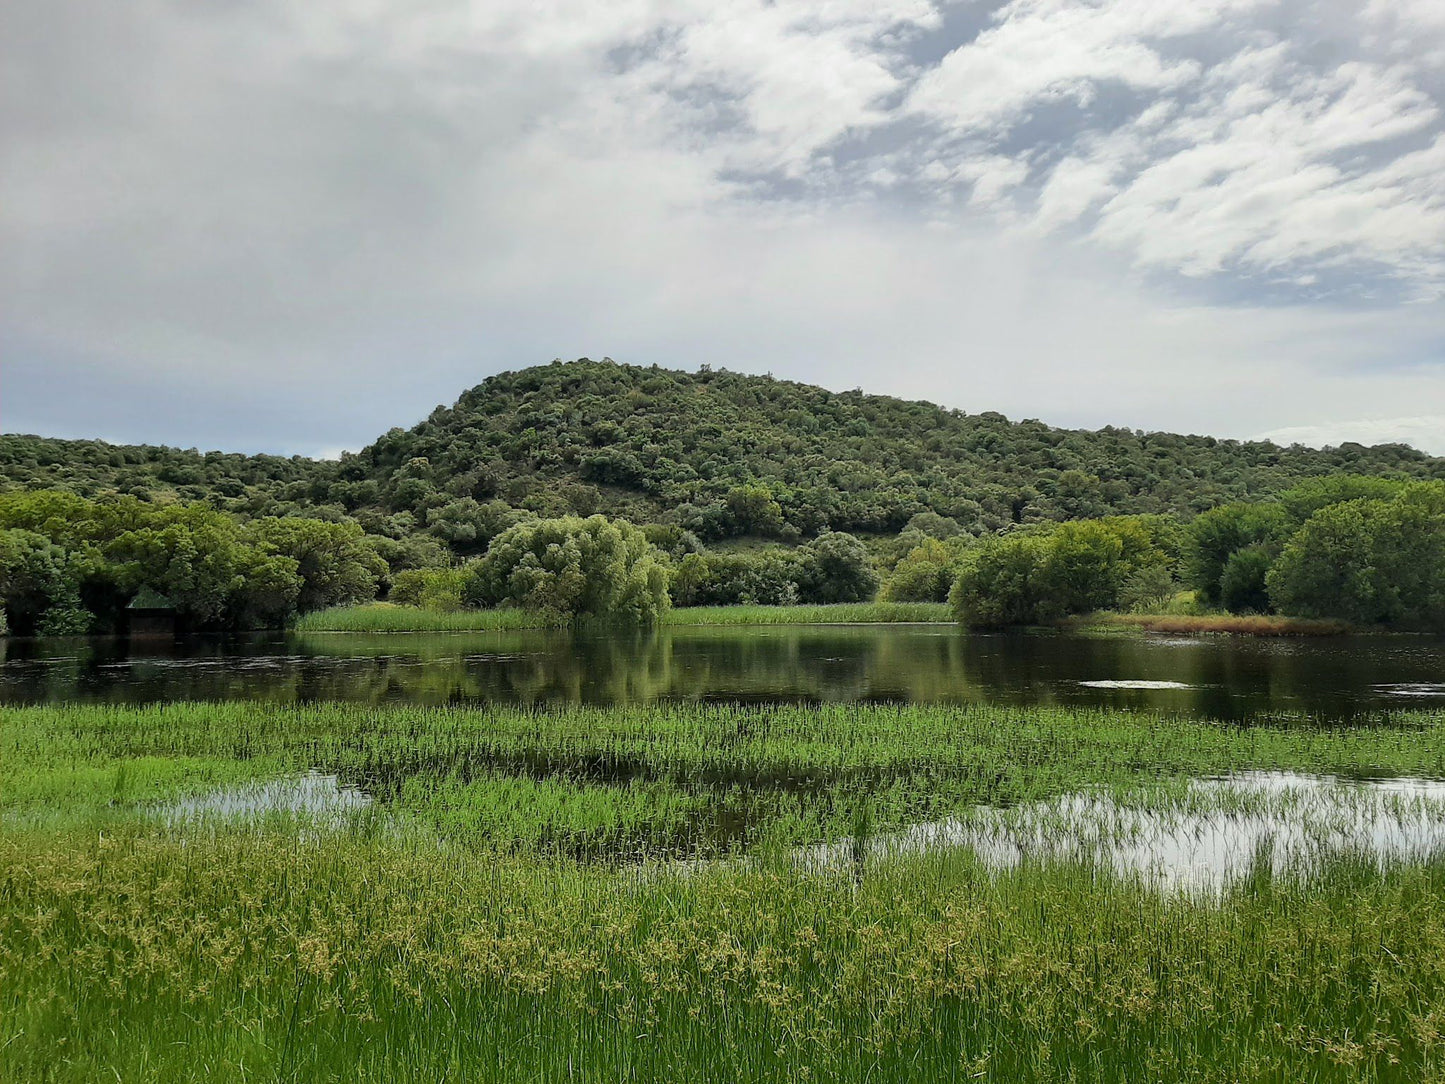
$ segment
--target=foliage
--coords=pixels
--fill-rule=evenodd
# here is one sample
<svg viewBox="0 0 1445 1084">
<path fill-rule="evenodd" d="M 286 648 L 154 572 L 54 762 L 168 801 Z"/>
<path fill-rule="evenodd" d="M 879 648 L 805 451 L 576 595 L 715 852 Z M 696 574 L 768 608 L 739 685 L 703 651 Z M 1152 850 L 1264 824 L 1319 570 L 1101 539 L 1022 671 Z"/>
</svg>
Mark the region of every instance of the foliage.
<svg viewBox="0 0 1445 1084">
<path fill-rule="evenodd" d="M 866 547 L 853 536 L 843 532 L 827 531 L 800 547 L 796 553 L 798 597 L 801 602 L 818 604 L 864 602 L 872 600 L 878 589 L 879 580 Z"/>
<path fill-rule="evenodd" d="M 1392 498 L 1357 499 L 1318 508 L 1289 540 L 1267 577 L 1269 595 L 1278 609 L 1310 617 L 1334 617 L 1357 623 L 1445 629 L 1445 484 L 1422 484 L 1400 488 Z"/>
<path fill-rule="evenodd" d="M 947 600 L 955 575 L 955 567 L 959 556 L 955 549 L 934 538 L 925 537 L 921 544 L 909 551 L 895 566 L 884 587 L 883 598 L 889 601 L 908 602 L 942 602 Z"/>
<path fill-rule="evenodd" d="M 583 519 L 576 517 L 530 521 L 513 526 L 494 539 L 484 558 L 474 564 L 466 592 L 468 602 L 484 605 L 512 604 L 562 617 L 592 617 L 639 625 L 655 625 L 670 605 L 665 564 L 639 528 L 598 515 Z"/>
<path fill-rule="evenodd" d="M 1190 514 L 1216 505 L 1276 497 L 1303 480 L 1334 475 L 1370 476 L 1349 484 L 1353 496 L 1379 496 L 1379 477 L 1445 479 L 1445 462 L 1399 445 L 1318 450 L 1106 428 L 1096 432 L 1061 430 L 992 413 L 965 414 L 925 403 L 825 389 L 724 371 L 682 372 L 582 360 L 498 374 L 410 429 L 393 429 L 359 453 L 334 462 L 0 435 L 0 487 L 70 489 L 84 496 L 121 493 L 156 502 L 201 501 L 237 517 L 294 516 L 357 520 L 369 534 L 436 538 L 462 557 L 482 554 L 488 542 L 520 515 L 553 516 L 599 512 L 639 523 L 672 523 L 708 541 L 752 533 L 789 541 L 813 537 L 825 526 L 860 534 L 908 534 L 885 568 L 923 542 L 959 531 L 976 536 L 1020 525 L 1117 514 Z M 1302 491 L 1289 515 L 1302 522 L 1312 498 Z M 1217 583 L 1228 554 L 1219 557 L 1211 582 Z"/>
<path fill-rule="evenodd" d="M 950 599 L 961 621 L 969 625 L 989 627 L 1045 623 L 1070 615 L 1136 604 L 1142 590 L 1172 595 L 1172 571 L 1178 561 L 1178 533 L 1174 526 L 1155 517 L 1114 517 L 1100 520 L 1082 520 L 989 539 L 965 553 Z"/>
<path fill-rule="evenodd" d="M 268 517 L 247 522 L 198 503 L 154 504 L 128 495 L 92 501 L 61 490 L 0 493 L 0 593 L 17 633 L 62 634 L 122 627 L 126 602 L 145 590 L 163 596 L 185 626 L 203 628 L 277 626 L 294 612 L 371 598 L 386 567 L 355 523 Z"/>
<path fill-rule="evenodd" d="M 1224 605 L 1224 574 L 1232 554 L 1256 546 L 1271 561 L 1289 532 L 1290 517 L 1281 503 L 1253 504 L 1234 503 L 1212 509 L 1195 518 L 1190 525 L 1186 558 L 1186 580 L 1208 604 Z M 1234 573 L 1232 584 L 1237 600 L 1256 601 L 1247 587 L 1244 573 L 1255 566 L 1246 559 Z"/>
<path fill-rule="evenodd" d="M 451 613 L 462 608 L 464 595 L 470 574 L 465 568 L 428 568 L 408 570 L 393 576 L 389 600 L 393 603 L 441 613 Z"/>
</svg>

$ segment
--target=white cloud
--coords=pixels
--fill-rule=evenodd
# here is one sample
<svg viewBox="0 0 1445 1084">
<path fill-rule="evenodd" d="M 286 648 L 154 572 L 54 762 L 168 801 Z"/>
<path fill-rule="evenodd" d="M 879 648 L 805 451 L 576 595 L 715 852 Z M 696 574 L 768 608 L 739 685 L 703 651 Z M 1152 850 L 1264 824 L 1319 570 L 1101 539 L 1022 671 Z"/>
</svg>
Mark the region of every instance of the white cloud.
<svg viewBox="0 0 1445 1084">
<path fill-rule="evenodd" d="M 1243 435 L 1321 418 L 1404 417 L 1445 396 L 1440 304 L 1341 306 L 1329 290 L 1366 297 L 1388 278 L 1425 297 L 1442 279 L 1445 153 L 1436 82 L 1407 43 L 1411 4 L 1356 18 L 1322 45 L 1300 0 L 1013 0 L 971 42 L 944 40 L 949 24 L 928 1 L 546 0 L 322 1 L 213 6 L 55 2 L 31 7 L 0 41 L 0 330 L 6 361 L 5 425 L 122 433 L 125 389 L 134 389 L 136 435 L 158 440 L 189 419 L 261 442 L 287 425 L 284 447 L 351 448 L 499 369 L 578 354 L 681 365 L 706 362 L 1079 424 L 1119 424 Z M 1253 294 L 1255 281 L 1314 284 L 1269 305 L 1218 302 Z M 1210 289 L 1192 292 L 1159 272 L 1198 275 Z M 288 404 L 321 421 L 297 438 Z M 161 397 L 187 404 L 160 418 Z"/>
<path fill-rule="evenodd" d="M 1166 57 L 1154 43 L 1206 30 L 1237 14 L 1268 5 L 1269 0 L 1029 0 L 1013 0 L 994 15 L 994 26 L 948 55 L 937 68 L 920 78 L 910 97 L 909 106 L 958 130 L 1006 128 L 1020 120 L 1031 105 L 1061 98 L 1089 102 L 1101 83 L 1115 83 L 1135 89 L 1159 91 L 1191 83 L 1199 77 L 1200 63 L 1190 58 Z"/>
<path fill-rule="evenodd" d="M 1284 444 L 1298 443 L 1313 447 L 1336 446 L 1348 442 L 1370 445 L 1385 443 L 1405 443 L 1434 455 L 1445 456 L 1445 414 L 1388 418 L 1363 419 L 1303 426 L 1285 427 L 1259 434 L 1256 439 L 1270 440 Z"/>
</svg>

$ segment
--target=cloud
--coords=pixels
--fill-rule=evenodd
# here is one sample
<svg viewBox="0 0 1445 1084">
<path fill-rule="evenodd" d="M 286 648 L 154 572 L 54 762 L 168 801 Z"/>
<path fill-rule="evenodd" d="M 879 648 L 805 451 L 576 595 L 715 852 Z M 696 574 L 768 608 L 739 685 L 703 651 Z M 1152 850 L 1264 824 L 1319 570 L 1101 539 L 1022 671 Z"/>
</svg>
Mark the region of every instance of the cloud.
<svg viewBox="0 0 1445 1084">
<path fill-rule="evenodd" d="M 1445 400 L 1441 301 L 1445 147 L 1426 11 L 1402 2 L 1321 18 L 1297 0 L 1015 0 L 992 9 L 939 7 L 924 0 L 551 2 L 439 0 L 403 5 L 357 0 L 181 5 L 162 0 L 100 6 L 57 0 L 12 14 L 0 42 L 0 332 L 4 428 L 295 451 L 356 447 L 498 370 L 579 354 L 675 365 L 708 363 L 1078 424 L 1182 429 L 1236 436 L 1345 418 L 1414 416 L 1420 402 Z"/>
<path fill-rule="evenodd" d="M 1337 446 L 1346 442 L 1365 444 L 1398 443 L 1408 444 L 1434 455 L 1445 456 L 1445 414 L 1436 414 L 1392 418 L 1362 419 L 1326 424 L 1280 428 L 1260 434 L 1258 438 L 1284 444 L 1298 443 L 1314 447 Z"/>
</svg>

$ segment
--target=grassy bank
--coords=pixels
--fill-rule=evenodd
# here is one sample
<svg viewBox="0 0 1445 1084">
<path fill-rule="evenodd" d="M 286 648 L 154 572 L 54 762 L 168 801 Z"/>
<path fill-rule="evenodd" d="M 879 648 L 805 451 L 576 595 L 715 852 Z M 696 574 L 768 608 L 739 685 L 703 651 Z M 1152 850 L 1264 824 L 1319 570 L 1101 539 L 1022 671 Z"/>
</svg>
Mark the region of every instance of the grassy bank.
<svg viewBox="0 0 1445 1084">
<path fill-rule="evenodd" d="M 516 609 L 470 610 L 443 612 L 379 602 L 312 612 L 297 619 L 294 628 L 302 632 L 413 632 L 480 631 L 557 627 L 567 623 L 545 614 Z M 876 603 L 782 606 L 733 606 L 677 608 L 665 615 L 666 625 L 774 625 L 797 624 L 951 622 L 953 617 L 946 603 Z"/>
<path fill-rule="evenodd" d="M 1211 634 L 1271 637 L 1346 635 L 1357 630 L 1347 622 L 1272 615 L 1209 614 L 1205 615 L 1105 613 L 1085 616 L 1065 623 L 1068 628 L 1095 629 L 1102 628 L 1129 629 L 1182 635 Z"/>
</svg>

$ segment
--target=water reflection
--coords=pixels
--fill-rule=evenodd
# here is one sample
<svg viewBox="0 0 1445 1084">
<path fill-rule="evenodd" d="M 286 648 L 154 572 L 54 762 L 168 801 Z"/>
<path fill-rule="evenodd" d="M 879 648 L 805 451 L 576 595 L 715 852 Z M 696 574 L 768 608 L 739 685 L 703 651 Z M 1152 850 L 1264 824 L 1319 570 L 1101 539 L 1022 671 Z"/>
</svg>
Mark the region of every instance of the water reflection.
<svg viewBox="0 0 1445 1084">
<path fill-rule="evenodd" d="M 999 702 L 1013 704 L 1082 704 L 1175 711 L 1233 720 L 1278 710 L 1338 718 L 1389 708 L 1445 706 L 1445 640 L 1417 637 L 1269 640 L 1161 637 L 1094 637 L 1065 634 L 967 634 L 948 626 L 817 626 L 746 628 L 673 628 L 646 635 L 600 635 L 550 631 L 432 634 L 319 634 L 230 640 L 202 639 L 127 644 L 124 640 L 0 640 L 0 701 L 155 701 L 192 699 L 331 700 L 420 703 L 634 703 L 654 700 Z"/>
<path fill-rule="evenodd" d="M 1165 888 L 1214 889 L 1264 870 L 1275 876 L 1291 871 L 1310 873 L 1337 855 L 1351 855 L 1377 863 L 1427 859 L 1445 849 L 1445 782 L 1411 779 L 1350 781 L 1290 772 L 1269 772 L 1191 781 L 1182 796 L 1161 799 L 1154 795 L 1121 802 L 1106 794 L 1082 793 L 1008 809 L 980 808 L 969 816 L 922 824 L 866 841 L 846 841 L 800 850 L 798 860 L 805 868 L 826 870 L 964 847 L 994 867 L 1009 868 L 1025 862 L 1082 859 L 1122 874 L 1137 874 Z"/>
</svg>

